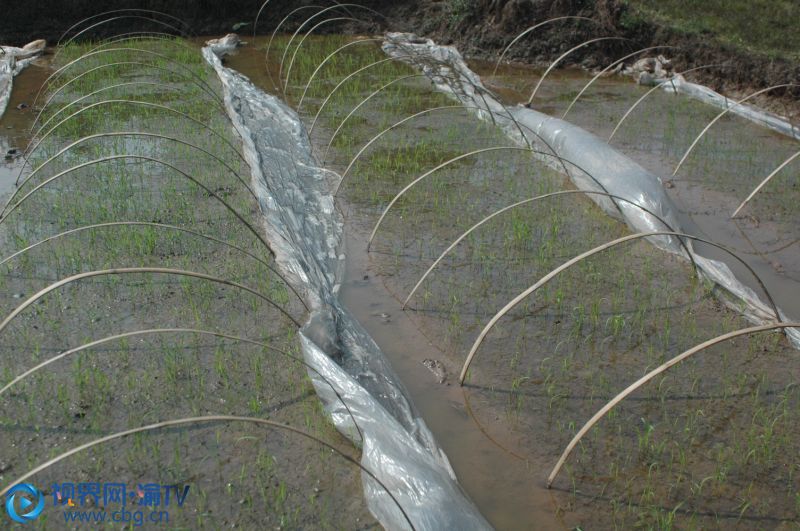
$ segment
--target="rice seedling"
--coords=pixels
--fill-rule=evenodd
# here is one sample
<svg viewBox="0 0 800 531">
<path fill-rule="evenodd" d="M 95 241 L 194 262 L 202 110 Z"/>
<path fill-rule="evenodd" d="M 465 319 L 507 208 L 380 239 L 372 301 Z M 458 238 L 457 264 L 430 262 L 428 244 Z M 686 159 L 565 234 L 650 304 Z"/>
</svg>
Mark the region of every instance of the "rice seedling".
<svg viewBox="0 0 800 531">
<path fill-rule="evenodd" d="M 408 53 L 412 66 L 386 57 L 373 39 L 312 35 L 315 29 L 349 19 L 358 5 L 295 7 L 280 22 L 263 49 L 243 50 L 228 63 L 262 71 L 262 51 L 273 88 L 306 113 L 308 134 L 325 162 L 342 176 L 329 184 L 353 240 L 368 249 L 350 251 L 366 263 L 364 282 L 375 276 L 426 341 L 446 371 L 460 370 L 465 410 L 492 445 L 508 451 L 507 469 L 525 468 L 532 490 L 547 480 L 558 517 L 568 525 L 680 527 L 779 525 L 798 519 L 796 436 L 798 393 L 793 352 L 784 335 L 754 333 L 798 326 L 777 311 L 785 299 L 768 275 L 740 251 L 672 228 L 658 210 L 606 191 L 594 177 L 568 160 L 507 112 L 457 104 L 418 79 L 422 57 Z M 2 215 L 3 285 L 8 293 L 0 342 L 14 340 L 36 368 L 19 375 L 9 361 L 3 364 L 2 411 L 2 425 L 71 426 L 70 442 L 85 445 L 57 465 L 84 475 L 108 470 L 110 457 L 97 440 L 120 445 L 124 469 L 139 477 L 155 472 L 142 453 L 158 456 L 160 476 L 181 485 L 199 468 L 196 513 L 180 523 L 195 527 L 218 527 L 234 520 L 215 497 L 235 502 L 250 523 L 267 508 L 274 525 L 337 527 L 348 502 L 367 520 L 357 484 L 321 495 L 308 487 L 327 481 L 323 490 L 339 488 L 322 470 L 332 462 L 318 450 L 295 452 L 280 436 L 223 427 L 196 428 L 203 447 L 189 452 L 184 428 L 156 437 L 145 433 L 166 428 L 165 411 L 176 425 L 266 419 L 272 428 L 291 424 L 324 441 L 339 441 L 314 395 L 307 370 L 296 362 L 296 330 L 308 305 L 279 272 L 260 230 L 255 189 L 241 177 L 248 167 L 227 120 L 211 102 L 221 100 L 216 78 L 184 46 L 162 47 L 157 38 L 67 45 L 58 57 L 73 77 L 52 79 L 25 179 Z M 597 75 L 555 74 L 557 60 L 534 81 L 496 73 L 509 48 L 543 24 L 583 17 L 559 17 L 528 28 L 509 43 L 494 66 L 493 76 L 548 110 L 559 110 L 632 153 L 650 153 L 647 165 L 679 158 L 691 182 L 710 183 L 722 167 L 735 175 L 725 182 L 746 202 L 793 160 L 781 145 L 769 153 L 705 134 L 718 112 L 661 93 L 617 86 Z M 776 321 L 757 327 L 745 325 L 742 302 L 697 274 L 696 249 L 725 252 L 767 300 L 764 318 Z M 634 208 L 652 217 L 664 230 L 636 233 L 604 213 Z M 783 198 L 763 196 L 771 220 L 787 223 L 794 195 L 790 189 Z M 676 236 L 685 256 L 665 254 L 645 241 Z M 57 461 L 68 447 L 47 437 L 32 445 Z M 493 94 L 454 75 L 439 85 L 470 86 L 485 107 Z M 491 507 L 480 479 L 466 477 L 464 487 L 479 503 Z M 661 112 L 657 125 L 635 109 L 651 94 Z M 120 399 L 129 417 L 116 416 L 109 398 L 117 384 L 127 391 Z M 446 384 L 425 389 L 432 401 L 450 401 Z M 71 364 L 63 374 L 44 368 L 68 356 Z M 595 183 L 597 191 L 575 190 L 568 178 Z M 457 432 L 445 418 L 434 434 L 446 438 Z M 520 137 L 514 146 L 500 126 L 512 122 Z M 52 410 L 41 411 L 36 397 L 54 397 Z M 243 448 L 251 460 L 238 459 L 230 448 Z M 296 363 L 276 363 L 278 350 Z M 337 467 L 334 476 L 357 477 Z M 41 461 L 14 456 L 32 467 Z M 268 6 L 261 3 L 253 29 Z M 172 64 L 188 58 L 186 71 Z M 381 326 L 393 327 L 389 311 Z M 772 171 L 761 184 L 751 180 Z"/>
<path fill-rule="evenodd" d="M 262 234 L 251 184 L 241 177 L 249 171 L 228 121 L 218 108 L 216 77 L 197 59 L 199 51 L 161 44 L 159 40 L 120 40 L 113 50 L 74 63 L 97 43 L 70 43 L 55 60 L 72 65 L 67 85 L 63 77 L 47 88 L 48 104 L 40 114 L 43 125 L 31 147 L 20 185 L 3 213 L 0 228 L 3 280 L 4 353 L 1 421 L 4 434 L 4 461 L 13 463 L 15 476 L 60 453 L 64 460 L 34 472 L 33 481 L 40 486 L 120 478 L 130 484 L 160 481 L 187 484 L 198 511 L 172 509 L 170 524 L 189 527 L 218 527 L 234 519 L 243 525 L 256 522 L 334 528 L 349 522 L 373 520 L 360 498 L 358 457 L 336 463 L 329 450 L 344 446 L 313 393 L 314 386 L 326 381 L 298 360 L 296 330 L 307 303 L 278 270 Z M 209 429 L 168 427 L 159 434 L 144 432 L 138 427 L 184 416 L 255 414 L 263 417 L 254 422 L 303 425 L 303 432 L 330 445 L 325 453 L 314 444 L 293 444 L 246 429 L 224 429 L 207 419 Z M 132 45 L 168 57 L 153 62 L 127 61 Z M 99 445 L 98 436 L 133 429 L 126 442 Z M 190 52 L 193 56 L 182 76 L 176 76 L 167 65 Z M 62 515 L 52 511 L 36 525 L 57 526 Z M 24 427 L 36 425 L 38 434 L 31 438 Z M 4 488 L 14 479 L 4 472 Z"/>
<path fill-rule="evenodd" d="M 441 164 L 427 154 L 429 146 L 443 154 L 442 162 L 498 143 L 489 126 L 467 139 L 453 132 L 470 127 L 468 113 L 451 113 L 446 124 L 427 119 L 436 109 L 413 112 L 404 108 L 402 122 L 393 122 L 390 113 L 400 114 L 401 102 L 385 104 L 396 96 L 411 102 L 426 88 L 407 84 L 403 73 L 372 85 L 362 84 L 337 99 L 351 101 L 341 118 L 318 118 L 312 136 L 328 151 L 331 165 L 352 182 L 336 192 L 351 229 L 370 242 L 369 231 L 380 220 L 382 239 L 370 246 L 370 259 L 388 290 L 397 296 L 418 290 L 432 263 L 443 272 L 430 278 L 410 318 L 458 367 L 484 322 L 512 297 L 501 295 L 531 276 L 538 278 L 577 255 L 594 240 L 597 246 L 627 236 L 623 226 L 609 220 L 590 202 L 577 201 L 580 191 L 567 191 L 551 205 L 494 217 L 490 215 L 523 199 L 563 190 L 563 180 L 526 157 L 501 162 L 490 151 L 417 181 L 417 176 Z M 469 405 L 484 432 L 514 455 L 538 460 L 544 446 L 559 451 L 590 414 L 591 405 L 614 395 L 620 382 L 632 380 L 706 338 L 742 328 L 743 320 L 714 300 L 723 292 L 693 275 L 695 269 L 638 244 L 624 249 L 621 255 L 575 264 L 576 270 L 542 288 L 534 304 L 520 303 L 494 332 L 488 347 L 492 359 L 467 370 Z M 727 356 L 709 379 L 710 364 L 691 360 L 640 401 L 625 404 L 621 413 L 612 410 L 606 427 L 586 438 L 570 474 L 571 493 L 556 495 L 569 521 L 582 522 L 580 514 L 597 514 L 599 499 L 615 508 L 607 517 L 618 525 L 673 525 L 704 521 L 706 508 L 714 506 L 722 521 L 747 523 L 749 516 L 771 511 L 786 515 L 784 501 L 772 506 L 762 498 L 759 510 L 751 500 L 737 501 L 734 510 L 712 500 L 732 479 L 727 455 L 702 456 L 692 450 L 712 418 L 719 418 L 723 399 L 750 391 L 751 371 L 742 375 L 748 384 L 735 382 L 738 356 Z M 326 72 L 342 71 L 327 84 L 329 91 L 354 71 L 381 58 L 366 57 L 352 65 L 334 58 L 325 63 Z M 695 113 L 695 104 L 674 103 L 680 112 L 668 107 L 666 124 L 675 119 L 668 143 L 678 136 L 684 113 Z M 688 492 L 690 482 L 701 483 L 707 469 L 717 486 Z M 784 340 L 769 346 L 765 356 L 789 356 Z M 770 384 L 774 390 L 790 379 L 772 375 Z M 598 469 L 599 457 L 614 471 L 609 477 Z M 515 443 L 496 435 L 511 428 Z M 731 258 L 753 269 L 734 249 Z M 754 352 L 752 341 L 734 350 Z M 720 398 L 696 398 L 697 394 L 713 394 L 718 390 Z M 337 55 L 363 47 L 347 45 Z M 396 213 L 381 219 L 389 204 Z M 393 203 L 399 189 L 406 200 Z M 779 321 L 774 300 L 768 306 Z M 323 52 L 314 54 L 322 62 L 329 56 Z M 343 48 L 332 40 L 327 49 Z M 644 136 L 641 127 L 629 137 Z M 375 138 L 370 129 L 384 131 Z M 504 427 L 496 419 L 508 419 Z M 456 241 L 443 249 L 438 245 Z"/>
<path fill-rule="evenodd" d="M 732 109 L 740 105 L 750 99 L 766 92 L 780 88 L 797 87 L 798 85 L 790 83 L 772 86 L 755 92 L 737 101 L 732 105 L 726 108 L 711 120 L 694 140 L 676 166 L 672 174 L 674 176 L 677 174 L 681 167 L 697 144 L 705 134 L 715 123 Z"/>
</svg>

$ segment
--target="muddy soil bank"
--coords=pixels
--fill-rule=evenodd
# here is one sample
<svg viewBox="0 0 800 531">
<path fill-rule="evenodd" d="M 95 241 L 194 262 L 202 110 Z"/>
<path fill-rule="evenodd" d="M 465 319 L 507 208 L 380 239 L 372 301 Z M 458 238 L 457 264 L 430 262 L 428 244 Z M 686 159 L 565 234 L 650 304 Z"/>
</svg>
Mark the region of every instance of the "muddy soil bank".
<svg viewBox="0 0 800 531">
<path fill-rule="evenodd" d="M 263 0 L 227 0 L 220 2 L 205 0 L 101 0 L 96 1 L 78 0 L 37 0 L 30 2 L 16 2 L 0 7 L 0 44 L 25 44 L 34 38 L 44 38 L 53 46 L 70 24 L 111 10 L 142 9 L 161 11 L 185 21 L 192 35 L 212 35 L 234 31 L 243 35 L 252 34 L 254 20 Z M 159 26 L 147 21 L 148 13 L 136 13 L 137 18 L 122 18 L 119 12 L 97 19 L 97 21 L 110 18 L 117 19 L 98 26 L 85 34 L 94 38 L 102 38 L 123 32 L 148 30 L 173 32 L 165 26 Z M 259 34 L 270 33 L 284 16 L 293 9 L 304 4 L 312 5 L 327 4 L 323 2 L 296 2 L 288 0 L 277 1 L 271 0 L 259 19 L 257 27 Z M 382 9 L 381 2 L 366 1 L 361 4 L 390 12 L 391 2 L 386 2 L 386 9 Z M 348 27 L 332 25 L 328 28 L 320 28 L 319 33 L 340 32 Z M 287 25 L 287 29 L 294 30 L 304 18 L 310 15 L 310 10 L 293 25 Z M 362 25 L 352 31 L 378 28 L 366 28 Z M 401 29 L 407 29 L 404 23 Z"/>
<path fill-rule="evenodd" d="M 678 71 L 706 64 L 725 64 L 731 66 L 711 68 L 695 74 L 698 81 L 722 92 L 733 93 L 785 83 L 800 83 L 800 63 L 786 59 L 773 58 L 754 52 L 748 52 L 717 42 L 714 35 L 694 35 L 631 15 L 630 8 L 618 0 L 417 0 L 402 2 L 374 0 L 358 3 L 376 10 L 388 19 L 390 29 L 412 31 L 458 47 L 466 55 L 494 58 L 522 29 L 550 18 L 564 16 L 582 16 L 594 19 L 596 24 L 583 21 L 567 21 L 544 27 L 523 40 L 509 52 L 509 58 L 529 63 L 547 63 L 577 44 L 594 37 L 614 35 L 626 38 L 627 42 L 601 42 L 579 50 L 571 56 L 571 63 L 590 67 L 603 66 L 631 51 L 649 46 L 663 45 L 679 47 L 665 54 L 673 58 Z M 42 0 L 34 2 L 14 2 L 4 7 L 0 19 L 0 42 L 7 44 L 24 44 L 34 38 L 58 39 L 64 29 L 65 18 L 76 21 L 108 10 L 130 8 L 161 10 L 181 18 L 199 35 L 233 31 L 234 26 L 243 35 L 252 32 L 252 23 L 262 2 L 258 0 L 232 0 L 221 2 L 182 0 L 106 0 L 90 2 L 86 0 Z M 269 32 L 287 13 L 303 4 L 320 4 L 316 2 L 275 1 L 271 0 L 259 18 L 258 33 Z M 140 19 L 120 19 L 100 30 L 99 36 L 110 34 L 122 27 L 127 31 L 149 28 L 148 23 Z M 777 91 L 771 95 L 776 98 L 797 99 L 800 89 L 793 92 Z M 376 20 L 380 17 L 354 12 L 352 16 Z"/>
<path fill-rule="evenodd" d="M 643 20 L 619 0 L 466 0 L 456 2 L 439 2 L 421 0 L 398 9 L 418 33 L 435 38 L 440 42 L 456 45 L 465 55 L 495 60 L 503 49 L 515 36 L 528 27 L 554 17 L 581 16 L 593 19 L 596 23 L 568 20 L 545 26 L 524 38 L 509 51 L 506 58 L 530 64 L 548 64 L 567 50 L 589 39 L 606 36 L 624 37 L 628 41 L 604 41 L 587 46 L 572 53 L 565 63 L 590 68 L 602 67 L 638 49 L 654 46 L 676 47 L 662 52 L 672 60 L 677 72 L 703 65 L 720 65 L 692 73 L 692 80 L 732 97 L 779 84 L 800 82 L 800 64 L 796 61 L 768 56 L 735 48 L 717 41 L 714 35 L 691 34 L 656 22 Z M 783 115 L 796 116 L 800 107 L 796 102 L 800 91 L 779 89 L 757 103 Z"/>
<path fill-rule="evenodd" d="M 693 73 L 693 79 L 731 96 L 783 83 L 800 83 L 800 63 L 740 49 L 719 42 L 714 35 L 691 34 L 632 14 L 629 7 L 618 0 L 418 0 L 404 1 L 375 0 L 359 2 L 385 16 L 390 30 L 411 31 L 456 46 L 466 55 L 493 59 L 519 32 L 532 25 L 554 17 L 583 15 L 597 22 L 565 21 L 544 27 L 525 38 L 509 52 L 507 58 L 533 64 L 548 63 L 577 44 L 595 37 L 606 36 L 625 37 L 628 41 L 603 41 L 578 50 L 565 62 L 592 68 L 602 66 L 640 48 L 659 45 L 677 47 L 664 54 L 673 59 L 677 72 L 705 64 L 722 65 Z M 134 8 L 160 10 L 184 19 L 196 34 L 212 34 L 236 31 L 249 34 L 262 0 L 233 0 L 221 2 L 182 0 L 123 0 L 119 1 L 42 0 L 34 2 L 16 2 L 4 7 L 0 19 L 0 43 L 23 44 L 34 38 L 58 39 L 64 29 L 65 13 L 68 19 L 77 21 L 107 10 Z M 258 20 L 258 33 L 270 32 L 286 14 L 303 4 L 321 4 L 310 1 L 301 2 L 271 0 Z M 771 91 L 769 101 L 757 102 L 776 112 L 793 117 L 800 114 L 799 89 L 789 90 Z M 97 29 L 97 38 L 118 32 L 152 28 L 152 23 L 139 19 L 121 19 Z M 333 25 L 316 32 L 379 30 L 378 24 L 350 24 L 351 28 Z M 379 16 L 355 11 L 348 16 L 377 21 Z M 287 29 L 294 29 L 304 17 L 295 17 L 286 23 Z"/>
</svg>

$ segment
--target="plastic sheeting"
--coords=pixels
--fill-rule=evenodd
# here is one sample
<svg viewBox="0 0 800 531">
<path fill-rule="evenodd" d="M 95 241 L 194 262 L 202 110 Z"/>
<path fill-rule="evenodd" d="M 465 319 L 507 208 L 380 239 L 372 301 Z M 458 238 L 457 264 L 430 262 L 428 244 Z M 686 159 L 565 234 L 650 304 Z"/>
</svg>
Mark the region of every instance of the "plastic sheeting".
<svg viewBox="0 0 800 531">
<path fill-rule="evenodd" d="M 506 107 L 494 98 L 482 84 L 478 75 L 471 71 L 455 47 L 436 45 L 431 39 L 420 39 L 415 34 L 401 33 L 388 33 L 382 48 L 387 54 L 422 69 L 438 89 L 464 104 L 479 108 L 476 114 L 485 120 L 493 116 L 495 122 L 515 141 L 521 145 L 528 143 L 542 151 L 549 151 L 550 147 L 562 158 L 576 164 L 593 176 L 594 180 L 583 173 L 568 166 L 571 180 L 579 189 L 604 191 L 624 198 L 653 212 L 666 221 L 675 232 L 683 232 L 677 217 L 675 207 L 665 192 L 659 177 L 643 168 L 590 133 L 568 122 L 523 106 Z M 774 314 L 755 292 L 738 280 L 725 263 L 703 257 L 691 251 L 702 275 L 740 300 L 722 297 L 723 301 L 734 310 L 741 311 L 746 318 L 757 325 L 774 321 Z M 620 202 L 615 206 L 608 198 L 589 197 L 614 217 L 622 217 L 635 231 L 646 232 L 668 230 L 652 216 L 632 205 Z M 685 256 L 677 238 L 652 236 L 649 240 L 663 250 Z M 800 349 L 800 330 L 787 328 L 786 332 L 795 348 Z M 543 159 L 547 164 L 561 171 L 562 165 L 553 157 Z M 687 247 L 692 250 L 691 241 L 686 241 Z M 783 320 L 788 320 L 783 312 L 779 312 Z"/>
<path fill-rule="evenodd" d="M 336 295 L 344 258 L 339 252 L 342 233 L 342 221 L 334 206 L 332 191 L 340 176 L 316 165 L 305 129 L 296 113 L 276 98 L 262 92 L 245 77 L 224 67 L 211 48 L 205 47 L 202 55 L 215 69 L 223 85 L 226 107 L 243 142 L 244 154 L 251 168 L 253 185 L 259 199 L 266 237 L 275 253 L 278 266 L 297 290 L 304 294 L 311 311 L 309 319 L 299 333 L 305 360 L 335 386 L 346 402 L 363 436 L 362 441 L 352 423 L 353 419 L 328 386 L 313 373 L 309 372 L 316 389 L 338 430 L 362 448 L 362 464 L 379 478 L 399 501 L 416 529 L 490 529 L 489 525 L 461 490 L 446 457 L 406 396 L 406 392 L 376 344 L 361 326 L 339 302 Z M 408 529 L 408 524 L 392 500 L 374 480 L 362 475 L 366 501 L 371 512 L 388 529 Z"/>
<path fill-rule="evenodd" d="M 238 35 L 234 33 L 230 33 L 221 38 L 209 40 L 205 42 L 205 46 L 211 49 L 217 57 L 221 58 L 228 54 L 232 53 L 237 48 L 242 45 L 242 44 Z"/>
<path fill-rule="evenodd" d="M 721 109 L 730 109 L 729 112 L 740 116 L 768 128 L 795 139 L 800 139 L 800 130 L 790 122 L 781 117 L 744 103 L 736 105 L 736 101 L 728 98 L 707 87 L 686 81 L 680 74 L 661 84 L 664 89 L 684 94 Z"/>
<path fill-rule="evenodd" d="M 13 77 L 18 74 L 44 50 L 45 42 L 41 40 L 31 42 L 22 48 L 7 46 L 0 46 L 0 117 L 2 117 L 6 109 L 11 94 L 13 82 Z"/>
</svg>

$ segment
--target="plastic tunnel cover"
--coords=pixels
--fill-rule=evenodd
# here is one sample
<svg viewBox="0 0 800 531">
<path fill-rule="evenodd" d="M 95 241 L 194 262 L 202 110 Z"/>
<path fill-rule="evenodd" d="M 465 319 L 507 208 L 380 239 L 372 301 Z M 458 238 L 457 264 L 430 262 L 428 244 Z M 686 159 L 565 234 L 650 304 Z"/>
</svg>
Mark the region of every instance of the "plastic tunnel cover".
<svg viewBox="0 0 800 531">
<path fill-rule="evenodd" d="M 251 169 L 252 185 L 259 200 L 266 237 L 275 253 L 278 266 L 299 293 L 303 293 L 311 310 L 309 320 L 299 332 L 304 359 L 330 382 L 347 402 L 353 418 L 324 382 L 309 371 L 316 390 L 338 430 L 362 448 L 362 464 L 384 483 L 406 511 L 416 529 L 490 529 L 489 524 L 462 491 L 446 457 L 406 396 L 405 390 L 373 340 L 337 299 L 338 282 L 345 261 L 339 253 L 343 224 L 334 206 L 332 192 L 339 179 L 338 174 L 317 166 L 304 127 L 296 113 L 278 99 L 261 91 L 245 77 L 223 66 L 211 48 L 205 47 L 202 56 L 214 67 L 223 85 L 225 106 L 243 142 L 244 154 Z M 365 497 L 370 511 L 387 529 L 408 529 L 408 524 L 392 500 L 375 482 L 362 475 Z M 363 435 L 362 442 L 352 423 L 354 417 Z"/>
<path fill-rule="evenodd" d="M 22 48 L 0 45 L 0 117 L 2 117 L 9 102 L 12 89 L 13 77 L 18 74 L 44 51 L 45 41 L 41 40 L 37 40 L 26 45 Z"/>
<path fill-rule="evenodd" d="M 423 64 L 423 71 L 431 80 L 437 89 L 463 104 L 477 109 L 474 114 L 485 120 L 493 114 L 494 120 L 510 138 L 521 145 L 526 145 L 520 134 L 525 134 L 530 145 L 536 146 L 537 139 L 534 135 L 520 131 L 533 131 L 546 140 L 555 150 L 558 155 L 588 171 L 609 193 L 623 197 L 657 214 L 677 232 L 682 232 L 673 203 L 666 194 L 659 178 L 587 131 L 566 121 L 558 119 L 524 106 L 505 106 L 484 89 L 479 76 L 469 69 L 459 52 L 454 47 L 437 45 L 431 39 L 422 39 L 410 33 L 388 33 L 382 48 L 386 54 L 415 66 Z M 740 281 L 725 263 L 703 257 L 693 252 L 694 258 L 703 276 L 733 296 L 734 301 L 725 296 L 721 297 L 724 303 L 757 325 L 774 322 L 774 314 L 755 292 Z M 626 223 L 636 232 L 651 232 L 665 229 L 660 222 L 642 210 L 624 202 L 619 204 L 619 211 L 606 197 L 589 197 L 610 215 L 618 217 L 621 211 Z M 655 237 L 647 239 L 665 251 L 685 255 L 677 240 L 671 237 Z M 593 180 L 574 172 L 568 176 L 579 189 L 601 191 Z M 800 349 L 800 330 L 788 329 L 786 333 L 795 348 Z M 558 171 L 562 168 L 551 159 L 541 159 Z M 525 127 L 521 130 L 509 117 L 509 113 Z M 779 309 L 782 320 L 789 320 Z"/>
</svg>

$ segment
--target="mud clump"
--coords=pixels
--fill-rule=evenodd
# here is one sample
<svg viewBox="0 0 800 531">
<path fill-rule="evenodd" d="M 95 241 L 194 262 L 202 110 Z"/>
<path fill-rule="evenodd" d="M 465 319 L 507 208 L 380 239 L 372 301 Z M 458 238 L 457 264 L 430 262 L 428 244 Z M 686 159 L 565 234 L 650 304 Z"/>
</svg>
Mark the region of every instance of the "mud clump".
<svg viewBox="0 0 800 531">
<path fill-rule="evenodd" d="M 444 365 L 441 361 L 432 359 L 424 359 L 422 362 L 423 365 L 431 371 L 436 378 L 439 384 L 443 384 L 447 382 L 448 374 L 446 369 Z"/>
</svg>

